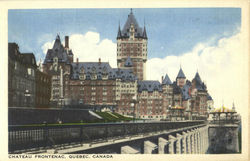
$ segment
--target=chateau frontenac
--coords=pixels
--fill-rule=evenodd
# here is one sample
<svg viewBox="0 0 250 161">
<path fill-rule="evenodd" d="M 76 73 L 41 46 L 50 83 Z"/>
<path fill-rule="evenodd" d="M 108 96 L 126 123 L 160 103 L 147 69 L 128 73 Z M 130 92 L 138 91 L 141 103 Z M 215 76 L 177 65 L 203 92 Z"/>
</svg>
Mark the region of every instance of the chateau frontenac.
<svg viewBox="0 0 250 161">
<path fill-rule="evenodd" d="M 147 47 L 147 36 L 145 24 L 141 28 L 131 10 L 123 27 L 118 26 L 117 41 L 117 68 L 112 68 L 108 62 L 103 62 L 100 57 L 96 62 L 80 62 L 77 57 L 74 62 L 74 54 L 69 45 L 69 37 L 65 35 L 65 44 L 61 44 L 61 38 L 57 34 L 53 47 L 48 50 L 42 66 L 42 71 L 51 77 L 51 85 L 50 106 L 59 108 L 66 107 L 92 108 L 101 110 L 108 109 L 124 115 L 147 119 L 169 119 L 174 120 L 195 119 L 206 118 L 209 107 L 213 104 L 212 98 L 208 93 L 207 88 L 197 71 L 192 81 L 187 80 L 182 67 L 177 74 L 176 80 L 172 82 L 167 74 L 162 77 L 161 81 L 153 80 L 146 80 L 146 65 L 148 52 Z"/>
</svg>

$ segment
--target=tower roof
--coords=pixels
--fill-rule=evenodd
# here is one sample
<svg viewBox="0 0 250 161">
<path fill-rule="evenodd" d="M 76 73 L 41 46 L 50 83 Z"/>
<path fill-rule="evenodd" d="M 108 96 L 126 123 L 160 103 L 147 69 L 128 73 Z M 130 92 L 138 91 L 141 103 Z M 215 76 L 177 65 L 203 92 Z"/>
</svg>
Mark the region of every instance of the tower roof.
<svg viewBox="0 0 250 161">
<path fill-rule="evenodd" d="M 200 83 L 202 83 L 201 79 L 199 75 L 198 70 L 197 72 L 194 79 L 198 81 Z"/>
<path fill-rule="evenodd" d="M 194 81 L 195 81 L 196 86 L 197 90 L 201 91 L 206 90 L 207 87 L 206 86 L 202 81 L 198 72 L 197 72 L 193 80 Z"/>
<path fill-rule="evenodd" d="M 80 77 L 81 70 L 83 70 L 84 74 L 86 75 L 86 79 L 89 80 L 90 80 L 92 76 L 90 75 L 94 74 L 96 75 L 98 80 L 104 79 L 103 78 L 104 76 L 108 76 L 108 79 L 111 80 L 117 79 L 121 79 L 121 81 L 133 81 L 137 80 L 136 76 L 134 75 L 132 70 L 128 69 L 112 68 L 108 62 L 80 62 L 76 63 L 71 63 L 72 69 L 71 75 L 71 79 L 79 79 Z"/>
<path fill-rule="evenodd" d="M 181 67 L 177 76 L 177 78 L 186 78 L 182 69 Z"/>
<path fill-rule="evenodd" d="M 138 81 L 138 92 L 142 93 L 140 92 L 145 91 L 150 92 L 157 91 L 162 92 L 162 88 L 160 83 L 159 81 L 149 80 L 144 80 L 142 81 Z"/>
<path fill-rule="evenodd" d="M 141 27 L 139 25 L 132 11 L 132 9 L 130 13 L 131 14 L 129 14 L 126 22 L 121 32 L 121 36 L 124 37 L 129 37 L 129 33 L 130 35 L 129 31 L 131 30 L 129 30 L 132 23 L 134 25 L 135 33 L 135 37 L 141 37 L 143 36 L 143 32 Z"/>
<path fill-rule="evenodd" d="M 164 79 L 162 83 L 163 84 L 169 85 L 172 84 L 172 83 L 168 75 L 169 74 L 166 74 Z"/>
<path fill-rule="evenodd" d="M 133 65 L 132 61 L 131 60 L 130 56 L 129 55 L 125 62 L 124 66 L 127 67 L 132 67 Z"/>
<path fill-rule="evenodd" d="M 117 38 L 121 38 L 122 37 L 121 33 L 120 24 L 119 25 L 118 31 Z"/>
<path fill-rule="evenodd" d="M 144 28 L 142 37 L 146 39 L 147 39 L 147 35 L 145 26 L 144 24 Z"/>
<path fill-rule="evenodd" d="M 52 49 L 48 49 L 45 59 L 43 64 L 50 63 L 54 62 L 53 61 L 53 58 L 56 57 L 58 58 L 58 62 L 62 62 L 69 63 L 68 55 L 67 52 L 63 46 L 61 42 L 60 37 L 61 36 L 57 35 Z M 72 51 L 70 51 L 69 54 L 72 55 L 73 55 Z"/>
<path fill-rule="evenodd" d="M 62 47 L 63 47 L 61 43 L 60 37 L 57 33 L 56 39 L 53 46 L 53 50 L 59 49 L 58 50 Z"/>
</svg>

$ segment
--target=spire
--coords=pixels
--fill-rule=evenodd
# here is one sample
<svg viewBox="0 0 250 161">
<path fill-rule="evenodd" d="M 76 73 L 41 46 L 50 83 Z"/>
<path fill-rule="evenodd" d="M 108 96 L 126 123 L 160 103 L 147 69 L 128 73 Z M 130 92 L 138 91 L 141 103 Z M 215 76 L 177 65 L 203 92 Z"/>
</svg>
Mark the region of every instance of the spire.
<svg viewBox="0 0 250 161">
<path fill-rule="evenodd" d="M 60 40 L 60 38 L 59 34 L 57 34 L 56 39 L 56 40 Z"/>
<path fill-rule="evenodd" d="M 132 67 L 133 65 L 132 61 L 131 60 L 130 56 L 128 56 L 127 60 L 125 62 L 124 66 L 127 67 Z"/>
<path fill-rule="evenodd" d="M 163 84 L 166 85 L 164 84 L 168 85 L 172 84 L 172 83 L 168 75 L 169 74 L 166 74 L 164 80 L 163 79 L 162 84 Z"/>
<path fill-rule="evenodd" d="M 120 20 L 119 22 L 119 26 L 118 30 L 117 39 L 122 37 L 121 33 L 120 24 Z"/>
<path fill-rule="evenodd" d="M 194 79 L 198 81 L 200 83 L 202 83 L 201 79 L 199 75 L 198 71 L 197 71 Z"/>
<path fill-rule="evenodd" d="M 232 110 L 235 111 L 235 105 L 233 101 L 233 103 Z"/>
<path fill-rule="evenodd" d="M 176 78 L 178 79 L 179 78 L 186 78 L 183 71 L 181 67 L 180 68 L 179 72 Z"/>
<path fill-rule="evenodd" d="M 131 7 L 130 12 L 130 14 L 133 14 L 133 11 Z"/>
<path fill-rule="evenodd" d="M 60 37 L 59 34 L 57 34 L 56 39 L 53 46 L 53 50 L 58 49 L 60 48 L 62 44 L 61 43 Z"/>
<path fill-rule="evenodd" d="M 142 37 L 146 39 L 147 39 L 147 36 L 145 24 L 145 18 L 144 20 L 144 28 Z"/>
</svg>

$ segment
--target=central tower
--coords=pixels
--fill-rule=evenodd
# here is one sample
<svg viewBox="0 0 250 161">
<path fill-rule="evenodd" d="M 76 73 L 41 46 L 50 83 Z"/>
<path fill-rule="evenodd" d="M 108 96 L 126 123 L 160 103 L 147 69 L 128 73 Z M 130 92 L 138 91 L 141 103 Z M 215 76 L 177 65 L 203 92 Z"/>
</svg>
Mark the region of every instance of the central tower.
<svg viewBox="0 0 250 161">
<path fill-rule="evenodd" d="M 119 25 L 117 37 L 117 64 L 118 68 L 131 68 L 133 72 L 138 78 L 140 80 L 145 80 L 146 78 L 146 72 L 147 50 L 147 36 L 146 32 L 145 23 L 143 29 L 139 26 L 137 22 L 131 8 L 131 11 L 124 26 L 122 30 L 121 31 L 120 24 Z M 128 62 L 131 62 L 128 67 Z"/>
</svg>

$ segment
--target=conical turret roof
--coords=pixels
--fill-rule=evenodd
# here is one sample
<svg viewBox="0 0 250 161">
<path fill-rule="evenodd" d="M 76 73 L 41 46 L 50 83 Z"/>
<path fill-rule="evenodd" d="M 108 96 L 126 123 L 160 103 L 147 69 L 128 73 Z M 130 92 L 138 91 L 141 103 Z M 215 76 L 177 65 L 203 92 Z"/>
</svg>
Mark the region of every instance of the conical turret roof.
<svg viewBox="0 0 250 161">
<path fill-rule="evenodd" d="M 143 38 L 147 39 L 147 35 L 145 26 L 144 25 Z"/>
<path fill-rule="evenodd" d="M 50 63 L 52 63 L 54 58 L 56 57 L 58 58 L 58 62 L 64 62 L 69 63 L 69 61 L 67 53 L 63 46 L 61 42 L 60 37 L 61 36 L 57 35 L 52 49 L 48 49 L 45 59 L 43 64 Z"/>
<path fill-rule="evenodd" d="M 179 72 L 176 78 L 178 79 L 179 78 L 186 78 L 182 69 L 181 67 L 179 71 Z"/>
<path fill-rule="evenodd" d="M 163 84 L 169 85 L 172 84 L 172 83 L 168 75 L 169 74 L 166 74 L 164 79 L 162 83 Z"/>
<path fill-rule="evenodd" d="M 117 38 L 121 38 L 122 37 L 121 33 L 120 24 L 119 25 L 118 31 Z"/>
<path fill-rule="evenodd" d="M 194 79 L 200 83 L 202 83 L 199 73 L 197 72 Z"/>
<path fill-rule="evenodd" d="M 60 37 L 57 33 L 56 40 L 55 41 L 52 49 L 55 50 L 57 50 L 55 49 L 59 50 L 63 47 L 61 43 Z"/>
</svg>

